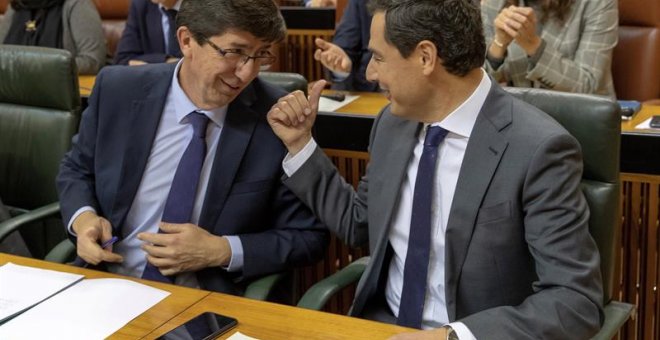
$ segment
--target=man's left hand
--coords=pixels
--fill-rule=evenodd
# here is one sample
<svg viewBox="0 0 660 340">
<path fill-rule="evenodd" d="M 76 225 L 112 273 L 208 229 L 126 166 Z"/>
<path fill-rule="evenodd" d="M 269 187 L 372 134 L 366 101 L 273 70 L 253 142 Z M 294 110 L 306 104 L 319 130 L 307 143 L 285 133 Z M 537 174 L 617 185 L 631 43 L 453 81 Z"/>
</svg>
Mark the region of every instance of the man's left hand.
<svg viewBox="0 0 660 340">
<path fill-rule="evenodd" d="M 424 340 L 426 339 L 431 340 L 446 339 L 447 335 L 447 331 L 446 328 L 438 328 L 436 329 L 398 334 L 393 336 L 388 339 L 391 340 Z"/>
<path fill-rule="evenodd" d="M 137 238 L 145 243 L 141 247 L 147 254 L 147 261 L 157 267 L 163 275 L 168 276 L 184 272 L 196 271 L 208 267 L 228 265 L 231 257 L 231 250 L 227 238 L 213 235 L 204 229 L 193 224 L 176 224 L 160 222 L 160 233 L 139 233 Z"/>
</svg>

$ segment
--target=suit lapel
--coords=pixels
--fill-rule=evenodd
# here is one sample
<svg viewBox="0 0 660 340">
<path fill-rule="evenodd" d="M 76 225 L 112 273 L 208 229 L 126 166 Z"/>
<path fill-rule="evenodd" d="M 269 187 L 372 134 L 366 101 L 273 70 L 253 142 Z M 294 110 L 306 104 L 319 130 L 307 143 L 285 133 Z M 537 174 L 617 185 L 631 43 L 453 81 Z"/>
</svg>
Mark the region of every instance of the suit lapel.
<svg viewBox="0 0 660 340">
<path fill-rule="evenodd" d="M 216 151 L 205 197 L 214 199 L 205 199 L 199 222 L 201 227 L 210 230 L 216 225 L 226 199 L 251 139 L 258 120 L 258 113 L 251 107 L 257 98 L 252 84 L 244 90 L 229 106 Z"/>
<path fill-rule="evenodd" d="M 155 73 L 145 74 L 145 84 L 143 90 L 146 98 L 133 100 L 130 107 L 129 118 L 130 122 L 129 129 L 126 134 L 127 141 L 121 166 L 120 183 L 112 210 L 112 220 L 116 221 L 114 226 L 121 226 L 124 222 L 143 176 L 135 176 L 135 174 L 143 174 L 145 170 L 160 120 L 171 81 L 170 81 L 175 65 L 168 67 L 162 67 Z"/>
<path fill-rule="evenodd" d="M 446 231 L 445 268 L 445 280 L 447 308 L 450 321 L 454 321 L 456 316 L 456 291 L 462 267 L 464 263 L 480 206 L 493 176 L 508 145 L 508 141 L 502 132 L 511 122 L 511 102 L 497 85 L 493 84 L 473 128 L 464 157 L 456 187 Z"/>
</svg>

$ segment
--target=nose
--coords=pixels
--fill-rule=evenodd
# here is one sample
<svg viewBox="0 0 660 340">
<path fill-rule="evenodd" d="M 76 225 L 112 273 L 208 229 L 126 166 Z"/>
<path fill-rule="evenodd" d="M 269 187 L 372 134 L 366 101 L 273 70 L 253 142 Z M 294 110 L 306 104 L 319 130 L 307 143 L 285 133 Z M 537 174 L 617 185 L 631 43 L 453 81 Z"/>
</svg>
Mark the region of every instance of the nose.
<svg viewBox="0 0 660 340">
<path fill-rule="evenodd" d="M 370 59 L 365 72 L 365 76 L 368 81 L 373 82 L 377 82 L 378 80 L 378 75 L 374 63 L 373 59 Z"/>
<path fill-rule="evenodd" d="M 253 59 L 247 61 L 247 63 L 237 63 L 235 70 L 235 75 L 239 78 L 244 82 L 252 77 L 258 73 L 259 69 L 256 64 L 256 61 Z"/>
</svg>

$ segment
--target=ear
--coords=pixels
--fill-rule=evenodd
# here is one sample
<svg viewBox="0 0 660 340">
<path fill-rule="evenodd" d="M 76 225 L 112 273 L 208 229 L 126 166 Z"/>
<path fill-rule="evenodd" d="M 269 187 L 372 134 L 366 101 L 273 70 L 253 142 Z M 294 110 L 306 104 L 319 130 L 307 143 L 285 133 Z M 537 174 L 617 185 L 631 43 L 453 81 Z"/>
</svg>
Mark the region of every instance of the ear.
<svg viewBox="0 0 660 340">
<path fill-rule="evenodd" d="M 436 65 L 439 61 L 437 54 L 437 49 L 434 43 L 428 40 L 424 40 L 419 42 L 416 49 L 418 53 L 420 62 L 421 62 L 422 70 L 424 75 L 430 75 L 435 69 Z"/>
<path fill-rule="evenodd" d="M 177 29 L 176 35 L 177 33 L 177 39 L 179 43 L 181 51 L 184 57 L 190 57 L 192 50 L 192 44 L 196 44 L 192 34 L 186 26 L 182 26 Z"/>
</svg>

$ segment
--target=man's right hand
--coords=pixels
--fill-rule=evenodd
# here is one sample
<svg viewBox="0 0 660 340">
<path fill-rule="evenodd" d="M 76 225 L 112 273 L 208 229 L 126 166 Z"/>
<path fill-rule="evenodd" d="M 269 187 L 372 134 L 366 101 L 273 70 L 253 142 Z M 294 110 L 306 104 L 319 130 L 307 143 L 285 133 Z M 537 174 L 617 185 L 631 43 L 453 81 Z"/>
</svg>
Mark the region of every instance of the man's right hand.
<svg viewBox="0 0 660 340">
<path fill-rule="evenodd" d="M 344 50 L 340 47 L 332 43 L 326 41 L 320 38 L 316 38 L 315 43 L 318 48 L 314 54 L 314 58 L 319 61 L 328 69 L 333 72 L 337 72 L 350 73 L 352 68 L 352 62 Z"/>
<path fill-rule="evenodd" d="M 323 80 L 319 80 L 314 84 L 307 99 L 302 91 L 295 91 L 279 99 L 277 103 L 272 107 L 267 116 L 268 121 L 275 134 L 281 139 L 291 155 L 297 154 L 309 141 L 312 138 L 311 131 L 318 109 L 319 98 L 326 82 Z"/>
<path fill-rule="evenodd" d="M 122 256 L 112 253 L 112 246 L 105 249 L 101 248 L 100 244 L 112 238 L 112 228 L 110 222 L 106 219 L 97 215 L 91 211 L 86 211 L 81 214 L 73 221 L 72 228 L 77 236 L 77 254 L 89 264 L 96 265 L 102 262 L 113 262 L 118 263 L 123 261 Z"/>
</svg>

